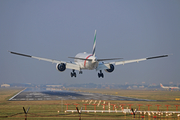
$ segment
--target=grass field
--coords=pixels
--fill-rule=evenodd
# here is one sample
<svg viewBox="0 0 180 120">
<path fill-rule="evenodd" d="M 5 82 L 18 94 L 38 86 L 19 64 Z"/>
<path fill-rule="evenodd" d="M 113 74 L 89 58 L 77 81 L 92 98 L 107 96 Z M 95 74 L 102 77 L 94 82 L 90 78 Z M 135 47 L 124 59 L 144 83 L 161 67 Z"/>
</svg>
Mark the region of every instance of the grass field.
<svg viewBox="0 0 180 120">
<path fill-rule="evenodd" d="M 9 97 L 10 98 L 24 88 L 0 88 L 0 119 L 11 120 L 9 119 L 15 120 L 24 119 L 25 117 L 24 113 L 22 108 L 25 107 L 26 109 L 30 106 L 30 109 L 27 116 L 28 120 L 34 119 L 32 120 L 51 119 L 55 120 L 58 119 L 62 119 L 66 120 L 79 119 L 79 115 L 76 113 L 67 113 L 63 112 L 66 110 L 66 105 L 62 105 L 62 104 L 69 103 L 68 109 L 74 110 L 75 109 L 75 105 L 77 102 L 79 108 L 82 107 L 85 109 L 84 105 L 82 105 L 86 103 L 81 100 L 80 100 L 52 101 L 8 101 Z M 156 100 L 167 100 L 162 102 L 161 101 L 157 102 L 135 101 L 107 101 L 105 102 L 110 102 L 111 104 L 115 104 L 118 106 L 121 104 L 125 104 L 123 108 L 129 107 L 129 104 L 132 104 L 131 108 L 138 108 L 138 107 L 137 103 L 143 105 L 139 108 L 144 111 L 147 111 L 148 109 L 147 105 L 150 104 L 150 110 L 153 111 L 153 110 L 157 111 L 157 106 L 155 105 L 161 105 L 158 110 L 165 111 L 167 109 L 165 105 L 170 105 L 168 109 L 170 110 L 168 111 L 176 111 L 176 107 L 173 105 L 179 105 L 180 105 L 180 101 L 175 101 L 174 102 L 175 98 L 180 98 L 180 92 L 178 91 L 162 91 L 140 90 L 126 90 L 100 89 L 72 89 L 75 91 L 80 91 L 94 93 L 98 93 L 114 95 L 137 98 Z M 120 113 L 82 113 L 82 119 L 134 119 L 132 115 Z M 162 119 L 180 119 L 175 115 L 169 116 L 167 117 L 166 118 L 164 114 L 161 118 Z M 94 110 L 94 105 L 93 107 L 92 103 L 86 107 L 89 110 Z M 97 110 L 103 110 L 102 105 L 98 106 L 100 107 L 96 107 Z M 142 115 L 138 115 L 137 114 L 136 119 L 141 119 Z M 153 119 L 151 114 L 151 116 L 146 116 L 147 119 Z M 108 106 L 106 106 L 105 109 L 108 110 Z M 120 107 L 116 109 L 120 110 Z M 112 107 L 111 105 L 111 109 L 112 111 Z M 179 106 L 179 110 L 180 110 L 180 106 Z"/>
</svg>

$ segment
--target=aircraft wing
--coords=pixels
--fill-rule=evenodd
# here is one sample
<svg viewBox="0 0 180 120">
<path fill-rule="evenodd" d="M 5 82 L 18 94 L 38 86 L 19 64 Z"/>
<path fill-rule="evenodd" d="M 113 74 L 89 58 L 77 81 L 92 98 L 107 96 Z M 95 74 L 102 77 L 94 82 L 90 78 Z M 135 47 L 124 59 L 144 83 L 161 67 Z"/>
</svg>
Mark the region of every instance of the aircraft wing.
<svg viewBox="0 0 180 120">
<path fill-rule="evenodd" d="M 123 64 L 123 65 L 127 63 L 131 63 L 135 62 L 139 63 L 137 62 L 148 60 L 157 58 L 168 57 L 168 55 L 160 55 L 162 56 L 158 56 L 152 57 L 144 58 L 132 60 L 123 61 L 115 62 L 115 65 L 119 65 Z"/>
<path fill-rule="evenodd" d="M 110 64 L 119 65 L 123 65 L 129 63 L 137 62 L 138 64 L 138 62 L 148 60 L 157 58 L 168 57 L 168 55 L 160 55 L 162 56 L 157 56 L 144 58 L 131 60 L 121 61 L 106 63 L 99 63 L 98 67 L 95 69 L 98 70 L 110 69 Z"/>
<path fill-rule="evenodd" d="M 79 65 L 78 65 L 74 63 L 69 62 L 61 61 L 50 59 L 38 57 L 24 54 L 19 53 L 15 52 L 9 51 L 11 54 L 20 55 L 21 56 L 28 57 L 36 59 L 45 61 L 53 63 L 58 63 L 56 64 L 65 63 L 66 64 L 66 68 L 71 69 L 80 70 L 80 69 Z"/>
</svg>

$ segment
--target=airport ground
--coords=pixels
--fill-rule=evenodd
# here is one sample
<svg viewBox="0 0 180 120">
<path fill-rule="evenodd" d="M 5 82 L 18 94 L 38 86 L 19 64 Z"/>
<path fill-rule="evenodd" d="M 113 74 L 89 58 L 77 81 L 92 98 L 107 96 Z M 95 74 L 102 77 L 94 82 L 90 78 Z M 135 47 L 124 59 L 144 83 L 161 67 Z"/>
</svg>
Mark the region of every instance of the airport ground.
<svg viewBox="0 0 180 120">
<path fill-rule="evenodd" d="M 30 109 L 27 115 L 28 120 L 32 120 L 51 119 L 55 120 L 57 119 L 70 120 L 74 119 L 75 120 L 79 119 L 79 114 L 70 112 L 66 113 L 64 112 L 67 108 L 66 104 L 71 104 L 67 106 L 69 110 L 74 110 L 76 106 L 74 104 L 78 104 L 80 105 L 76 105 L 80 108 L 83 107 L 84 110 L 85 108 L 84 103 L 88 100 L 81 101 L 83 100 L 57 100 L 35 101 L 9 101 L 7 100 L 24 88 L 0 88 L 0 119 L 10 120 L 10 119 L 14 120 L 25 119 L 25 115 L 23 109 L 24 106 L 27 110 L 27 108 L 30 107 Z M 176 111 L 176 109 L 175 105 L 179 105 L 180 105 L 180 101 L 176 99 L 180 97 L 179 91 L 151 90 L 135 90 L 103 89 L 70 89 L 68 90 L 80 92 L 94 93 L 98 93 L 112 95 L 120 96 L 138 98 L 138 99 L 142 99 L 157 100 L 155 101 L 124 101 L 108 100 L 105 102 L 118 105 L 123 104 L 124 104 L 123 108 L 129 107 L 130 103 L 131 105 L 132 103 L 131 108 L 138 108 L 138 104 L 141 104 L 140 109 L 140 110 L 145 111 L 149 110 L 147 105 L 152 105 L 149 107 L 150 111 L 157 111 L 157 106 L 155 105 L 162 105 L 160 106 L 159 107 L 159 111 L 166 111 L 167 109 L 166 105 L 171 105 L 168 107 L 168 111 Z M 142 115 L 136 115 L 136 118 L 133 118 L 133 115 L 129 114 L 117 113 L 82 113 L 81 117 L 82 120 L 89 119 L 108 119 L 106 120 L 113 119 L 142 119 Z M 156 120 L 157 119 L 180 119 L 176 114 L 166 117 L 165 114 L 161 116 L 157 116 Z M 89 110 L 94 110 L 94 105 L 90 104 L 92 105 L 88 105 L 87 108 Z M 143 115 L 146 117 L 143 119 L 154 119 L 153 116 Z M 98 106 L 100 107 L 96 107 L 97 110 L 103 110 L 102 105 Z M 105 109 L 108 110 L 108 106 L 106 106 Z M 178 111 L 180 111 L 180 106 L 179 106 Z M 111 107 L 111 111 L 113 109 L 112 105 Z M 89 100 L 87 103 L 91 102 Z M 117 108 L 118 110 L 121 108 Z"/>
</svg>

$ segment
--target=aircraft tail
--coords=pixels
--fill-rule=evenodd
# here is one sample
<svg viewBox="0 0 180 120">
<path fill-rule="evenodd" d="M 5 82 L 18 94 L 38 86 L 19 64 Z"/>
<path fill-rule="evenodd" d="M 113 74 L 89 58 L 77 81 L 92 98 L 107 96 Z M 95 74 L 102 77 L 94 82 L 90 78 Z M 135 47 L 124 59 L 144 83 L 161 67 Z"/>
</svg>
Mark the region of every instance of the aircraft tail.
<svg viewBox="0 0 180 120">
<path fill-rule="evenodd" d="M 95 56 L 96 43 L 96 31 L 95 29 L 94 39 L 93 48 L 92 55 Z"/>
<path fill-rule="evenodd" d="M 160 82 L 160 86 L 163 88 L 164 87 Z"/>
</svg>

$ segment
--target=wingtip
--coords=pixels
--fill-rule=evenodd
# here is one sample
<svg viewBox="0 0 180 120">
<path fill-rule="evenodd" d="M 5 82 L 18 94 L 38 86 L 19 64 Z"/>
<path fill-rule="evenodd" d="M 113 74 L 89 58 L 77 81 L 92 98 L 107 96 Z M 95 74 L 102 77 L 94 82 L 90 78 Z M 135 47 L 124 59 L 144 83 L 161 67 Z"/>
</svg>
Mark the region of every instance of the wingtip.
<svg viewBox="0 0 180 120">
<path fill-rule="evenodd" d="M 15 52 L 11 51 L 7 51 L 12 54 Z"/>
<path fill-rule="evenodd" d="M 20 53 L 10 51 L 11 54 L 19 55 L 27 57 L 32 57 L 32 56 Z"/>
<path fill-rule="evenodd" d="M 164 57 L 168 57 L 170 55 L 160 55 L 162 56 L 157 56 L 145 58 L 148 60 L 149 59 L 161 58 Z"/>
</svg>

